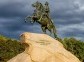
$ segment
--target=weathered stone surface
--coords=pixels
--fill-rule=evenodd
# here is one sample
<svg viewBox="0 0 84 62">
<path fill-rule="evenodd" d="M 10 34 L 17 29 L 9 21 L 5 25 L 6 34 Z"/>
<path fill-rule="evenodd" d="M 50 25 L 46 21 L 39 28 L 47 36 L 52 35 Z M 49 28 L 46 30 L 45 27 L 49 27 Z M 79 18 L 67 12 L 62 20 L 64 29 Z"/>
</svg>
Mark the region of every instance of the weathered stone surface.
<svg viewBox="0 0 84 62">
<path fill-rule="evenodd" d="M 9 62 L 80 62 L 78 58 L 77 58 L 63 47 L 63 46 L 60 42 L 45 34 L 39 34 L 26 32 L 22 34 L 21 37 L 21 41 L 20 39 L 21 43 L 25 43 L 25 45 L 26 47 L 24 52 L 20 54 L 19 54 L 13 58 L 8 61 Z"/>
</svg>

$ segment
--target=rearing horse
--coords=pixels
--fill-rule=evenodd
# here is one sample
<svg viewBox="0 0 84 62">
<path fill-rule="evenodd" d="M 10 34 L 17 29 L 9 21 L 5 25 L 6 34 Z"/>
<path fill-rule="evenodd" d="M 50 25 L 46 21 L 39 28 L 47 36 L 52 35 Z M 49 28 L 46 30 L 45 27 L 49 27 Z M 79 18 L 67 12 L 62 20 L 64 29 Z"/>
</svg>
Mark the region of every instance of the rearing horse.
<svg viewBox="0 0 84 62">
<path fill-rule="evenodd" d="M 46 33 L 46 30 L 49 30 L 51 34 L 53 32 L 55 38 L 57 38 L 55 26 L 54 25 L 50 18 L 47 17 L 44 13 L 44 9 L 43 5 L 39 2 L 37 2 L 31 5 L 36 8 L 35 12 L 32 16 L 26 17 L 26 21 L 29 17 L 30 18 L 33 20 L 31 21 L 32 23 L 36 22 L 40 24 L 43 32 Z"/>
</svg>

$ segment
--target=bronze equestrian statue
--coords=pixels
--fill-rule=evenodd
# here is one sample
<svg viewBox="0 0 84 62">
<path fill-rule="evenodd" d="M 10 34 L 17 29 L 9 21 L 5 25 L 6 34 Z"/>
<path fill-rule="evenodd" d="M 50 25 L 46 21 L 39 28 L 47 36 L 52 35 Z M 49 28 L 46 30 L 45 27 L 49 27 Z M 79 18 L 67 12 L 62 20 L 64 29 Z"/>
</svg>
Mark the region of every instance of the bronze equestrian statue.
<svg viewBox="0 0 84 62">
<path fill-rule="evenodd" d="M 46 34 L 46 30 L 50 31 L 50 34 L 53 33 L 55 38 L 57 38 L 56 31 L 55 27 L 51 19 L 49 14 L 50 12 L 49 6 L 48 2 L 46 2 L 44 7 L 42 4 L 43 3 L 41 3 L 37 1 L 38 2 L 36 2 L 33 4 L 31 5 L 35 8 L 34 12 L 32 16 L 28 16 L 25 18 L 25 22 L 29 19 L 27 18 L 31 18 L 31 23 L 32 23 L 36 22 L 40 24 L 43 32 Z"/>
</svg>

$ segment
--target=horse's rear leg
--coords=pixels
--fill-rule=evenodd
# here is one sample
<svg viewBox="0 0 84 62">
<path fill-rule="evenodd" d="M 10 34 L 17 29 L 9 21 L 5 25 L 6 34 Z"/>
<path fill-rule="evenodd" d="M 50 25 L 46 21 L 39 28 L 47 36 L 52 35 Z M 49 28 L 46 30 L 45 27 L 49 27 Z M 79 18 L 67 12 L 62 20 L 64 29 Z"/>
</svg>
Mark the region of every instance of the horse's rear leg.
<svg viewBox="0 0 84 62">
<path fill-rule="evenodd" d="M 42 30 L 44 33 L 45 35 L 46 33 L 46 27 L 45 26 L 41 26 Z"/>
<path fill-rule="evenodd" d="M 52 34 L 52 30 L 49 30 L 50 34 L 51 37 Z"/>
</svg>

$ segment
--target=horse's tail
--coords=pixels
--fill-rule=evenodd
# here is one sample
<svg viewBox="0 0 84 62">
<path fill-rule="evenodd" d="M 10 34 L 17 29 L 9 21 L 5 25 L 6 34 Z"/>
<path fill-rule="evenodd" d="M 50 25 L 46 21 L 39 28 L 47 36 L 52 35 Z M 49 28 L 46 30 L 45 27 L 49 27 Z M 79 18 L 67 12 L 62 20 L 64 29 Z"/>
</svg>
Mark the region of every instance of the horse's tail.
<svg viewBox="0 0 84 62">
<path fill-rule="evenodd" d="M 53 33 L 55 38 L 57 38 L 57 33 L 56 35 L 57 32 L 54 25 L 53 26 Z"/>
</svg>

